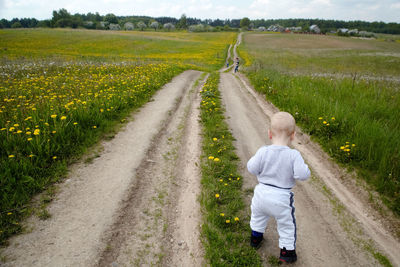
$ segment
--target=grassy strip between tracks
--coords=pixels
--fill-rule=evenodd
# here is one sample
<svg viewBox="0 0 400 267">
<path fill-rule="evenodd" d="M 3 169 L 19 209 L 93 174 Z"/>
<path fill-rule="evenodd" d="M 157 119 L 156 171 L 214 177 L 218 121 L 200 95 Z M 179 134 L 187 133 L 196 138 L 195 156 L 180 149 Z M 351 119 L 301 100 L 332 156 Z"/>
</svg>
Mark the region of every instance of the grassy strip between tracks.
<svg viewBox="0 0 400 267">
<path fill-rule="evenodd" d="M 219 73 L 212 73 L 205 84 L 201 91 L 202 100 L 201 105 L 201 120 L 203 127 L 203 151 L 201 163 L 202 175 L 202 189 L 201 202 L 204 216 L 202 228 L 202 236 L 207 258 L 212 266 L 261 266 L 261 259 L 254 249 L 250 247 L 249 242 L 250 229 L 248 224 L 249 214 L 245 214 L 242 187 L 242 178 L 238 172 L 238 158 L 234 150 L 233 141 L 233 137 L 224 119 L 224 111 L 221 105 L 220 94 L 218 90 L 219 78 Z"/>
</svg>

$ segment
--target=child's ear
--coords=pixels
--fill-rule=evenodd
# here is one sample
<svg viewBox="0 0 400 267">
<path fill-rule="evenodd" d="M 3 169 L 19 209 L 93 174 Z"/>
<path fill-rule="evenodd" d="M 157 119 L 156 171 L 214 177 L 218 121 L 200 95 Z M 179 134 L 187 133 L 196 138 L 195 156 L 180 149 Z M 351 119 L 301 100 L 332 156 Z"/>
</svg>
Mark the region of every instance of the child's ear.
<svg viewBox="0 0 400 267">
<path fill-rule="evenodd" d="M 268 135 L 270 140 L 272 140 L 272 134 L 271 130 L 268 130 Z"/>
<path fill-rule="evenodd" d="M 294 139 L 296 132 L 293 132 L 290 137 L 291 142 L 293 139 L 294 141 Z"/>
</svg>

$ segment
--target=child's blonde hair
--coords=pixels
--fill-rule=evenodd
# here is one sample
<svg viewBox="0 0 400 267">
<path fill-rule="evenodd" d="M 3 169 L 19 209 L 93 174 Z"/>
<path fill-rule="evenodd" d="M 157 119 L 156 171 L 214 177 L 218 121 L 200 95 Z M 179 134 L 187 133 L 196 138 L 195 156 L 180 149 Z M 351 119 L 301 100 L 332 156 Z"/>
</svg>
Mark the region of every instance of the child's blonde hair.
<svg viewBox="0 0 400 267">
<path fill-rule="evenodd" d="M 271 117 L 271 121 L 270 130 L 273 136 L 285 136 L 290 137 L 295 131 L 295 120 L 293 116 L 290 113 L 286 112 L 277 112 Z"/>
</svg>

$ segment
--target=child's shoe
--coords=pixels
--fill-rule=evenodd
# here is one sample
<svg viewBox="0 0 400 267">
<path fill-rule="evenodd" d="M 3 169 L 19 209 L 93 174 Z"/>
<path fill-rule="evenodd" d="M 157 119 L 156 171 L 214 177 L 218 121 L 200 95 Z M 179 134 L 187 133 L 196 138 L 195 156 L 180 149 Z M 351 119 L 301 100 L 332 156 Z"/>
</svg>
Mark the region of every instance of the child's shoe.
<svg viewBox="0 0 400 267">
<path fill-rule="evenodd" d="M 288 250 L 284 247 L 280 252 L 280 256 L 279 260 L 282 262 L 288 263 L 292 263 L 296 261 L 297 260 L 297 256 L 295 250 Z"/>
<path fill-rule="evenodd" d="M 261 245 L 261 243 L 263 239 L 263 235 L 260 233 L 256 232 L 256 236 L 254 233 L 255 232 L 253 232 L 250 239 L 250 245 L 256 249 L 258 249 Z"/>
</svg>

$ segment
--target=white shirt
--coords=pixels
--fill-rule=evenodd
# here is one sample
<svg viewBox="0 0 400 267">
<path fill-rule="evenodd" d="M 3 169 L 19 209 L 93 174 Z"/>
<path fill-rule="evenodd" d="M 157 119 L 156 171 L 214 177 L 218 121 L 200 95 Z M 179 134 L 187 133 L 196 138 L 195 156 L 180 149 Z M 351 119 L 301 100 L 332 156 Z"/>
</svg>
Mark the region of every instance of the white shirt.
<svg viewBox="0 0 400 267">
<path fill-rule="evenodd" d="M 257 176 L 258 182 L 281 188 L 291 189 L 295 184 L 295 179 L 302 180 L 308 179 L 310 175 L 310 171 L 307 165 L 304 161 L 299 151 L 290 148 L 286 146 L 271 145 L 261 147 L 252 158 L 248 161 L 247 166 L 250 173 Z"/>
</svg>

